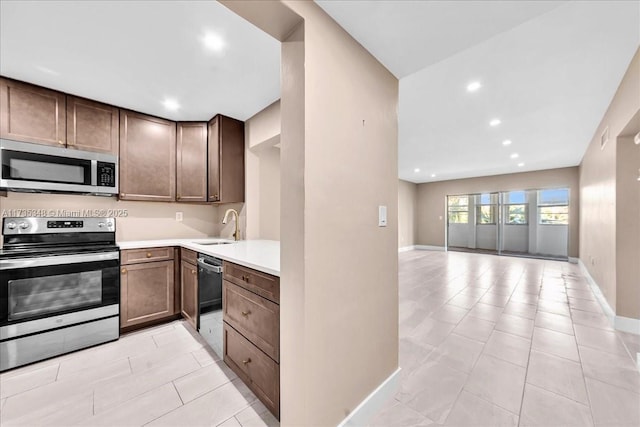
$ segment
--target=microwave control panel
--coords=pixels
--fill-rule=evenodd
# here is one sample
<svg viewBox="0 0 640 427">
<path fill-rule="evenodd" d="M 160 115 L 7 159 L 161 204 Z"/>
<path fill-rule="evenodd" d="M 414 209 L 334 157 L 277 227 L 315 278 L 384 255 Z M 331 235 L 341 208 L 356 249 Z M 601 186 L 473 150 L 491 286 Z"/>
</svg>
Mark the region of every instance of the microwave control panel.
<svg viewBox="0 0 640 427">
<path fill-rule="evenodd" d="M 116 187 L 116 165 L 113 163 L 97 162 L 97 185 L 105 187 Z"/>
</svg>

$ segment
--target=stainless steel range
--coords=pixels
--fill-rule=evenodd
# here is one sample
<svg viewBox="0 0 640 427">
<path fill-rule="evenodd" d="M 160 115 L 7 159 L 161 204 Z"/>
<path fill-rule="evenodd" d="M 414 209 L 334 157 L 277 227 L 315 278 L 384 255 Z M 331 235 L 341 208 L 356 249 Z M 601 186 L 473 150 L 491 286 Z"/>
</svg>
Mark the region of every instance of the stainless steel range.
<svg viewBox="0 0 640 427">
<path fill-rule="evenodd" d="M 2 226 L 4 241 L 3 248 L 0 252 L 0 372 L 12 368 L 119 338 L 119 294 L 120 290 L 119 251 L 115 243 L 115 218 L 4 218 Z"/>
</svg>

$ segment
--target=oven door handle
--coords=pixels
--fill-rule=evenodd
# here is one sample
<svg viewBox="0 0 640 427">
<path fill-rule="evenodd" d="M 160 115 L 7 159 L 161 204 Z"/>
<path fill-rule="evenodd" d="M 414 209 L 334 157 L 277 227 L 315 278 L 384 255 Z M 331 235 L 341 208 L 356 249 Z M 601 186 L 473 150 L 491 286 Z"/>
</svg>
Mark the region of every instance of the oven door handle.
<svg viewBox="0 0 640 427">
<path fill-rule="evenodd" d="M 49 266 L 71 264 L 92 262 L 96 262 L 119 259 L 119 252 L 108 252 L 104 253 L 77 254 L 54 256 L 38 257 L 28 258 L 8 259 L 0 260 L 0 270 L 6 270 L 33 267 Z"/>
</svg>

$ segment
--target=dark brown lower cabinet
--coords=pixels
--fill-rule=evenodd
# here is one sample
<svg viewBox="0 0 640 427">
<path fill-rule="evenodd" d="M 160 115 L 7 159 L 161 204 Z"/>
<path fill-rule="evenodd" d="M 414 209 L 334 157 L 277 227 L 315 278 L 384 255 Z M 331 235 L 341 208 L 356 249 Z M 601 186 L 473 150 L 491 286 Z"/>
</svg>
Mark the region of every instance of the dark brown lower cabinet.
<svg viewBox="0 0 640 427">
<path fill-rule="evenodd" d="M 120 327 L 124 328 L 170 317 L 174 315 L 174 260 L 147 262 L 134 264 L 122 265 L 121 270 L 121 306 Z"/>
<path fill-rule="evenodd" d="M 223 265 L 223 313 L 224 343 L 223 360 L 247 385 L 273 414 L 276 418 L 280 418 L 279 340 L 280 336 L 279 293 L 279 278 L 225 261 Z"/>
<path fill-rule="evenodd" d="M 233 328 L 226 323 L 223 323 L 224 337 L 224 361 L 247 385 L 273 414 L 279 420 L 280 400 L 279 364 L 268 356 Z"/>
<path fill-rule="evenodd" d="M 196 330 L 197 328 L 198 302 L 198 283 L 197 274 L 198 270 L 195 265 L 183 260 L 181 263 L 181 314 Z"/>
</svg>

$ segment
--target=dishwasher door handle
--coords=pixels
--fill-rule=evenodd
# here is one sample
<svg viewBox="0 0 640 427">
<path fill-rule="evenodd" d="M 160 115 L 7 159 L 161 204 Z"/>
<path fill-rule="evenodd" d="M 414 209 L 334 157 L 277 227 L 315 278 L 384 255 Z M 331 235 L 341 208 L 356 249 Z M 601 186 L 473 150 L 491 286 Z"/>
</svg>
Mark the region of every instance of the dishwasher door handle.
<svg viewBox="0 0 640 427">
<path fill-rule="evenodd" d="M 222 266 L 212 265 L 208 263 L 203 259 L 205 258 L 197 258 L 197 264 L 204 269 L 219 274 L 223 272 L 223 268 Z"/>
</svg>

